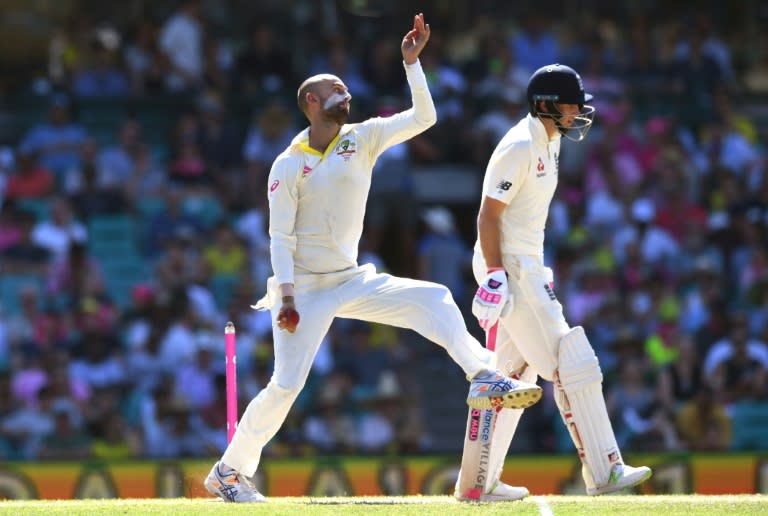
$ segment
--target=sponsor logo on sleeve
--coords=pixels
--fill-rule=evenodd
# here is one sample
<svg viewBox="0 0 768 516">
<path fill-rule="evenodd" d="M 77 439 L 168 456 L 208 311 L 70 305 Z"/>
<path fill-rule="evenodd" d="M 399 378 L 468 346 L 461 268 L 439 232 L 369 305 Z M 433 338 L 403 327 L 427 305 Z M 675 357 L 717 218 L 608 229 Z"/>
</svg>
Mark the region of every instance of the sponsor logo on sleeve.
<svg viewBox="0 0 768 516">
<path fill-rule="evenodd" d="M 496 185 L 497 189 L 501 191 L 507 191 L 511 188 L 512 184 L 510 181 L 502 180 Z"/>
</svg>

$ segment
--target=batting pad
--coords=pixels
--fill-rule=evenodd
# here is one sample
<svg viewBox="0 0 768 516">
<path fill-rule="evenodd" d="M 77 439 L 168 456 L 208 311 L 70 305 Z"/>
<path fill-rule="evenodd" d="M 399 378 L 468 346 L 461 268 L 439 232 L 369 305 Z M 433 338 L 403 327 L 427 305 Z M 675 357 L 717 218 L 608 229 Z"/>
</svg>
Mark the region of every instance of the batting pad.
<svg viewBox="0 0 768 516">
<path fill-rule="evenodd" d="M 559 366 L 557 378 L 557 399 L 561 414 L 582 459 L 584 478 L 587 487 L 601 486 L 607 484 L 613 464 L 623 462 L 609 419 L 602 390 L 602 373 L 596 356 L 581 326 L 576 326 L 560 339 Z"/>
</svg>

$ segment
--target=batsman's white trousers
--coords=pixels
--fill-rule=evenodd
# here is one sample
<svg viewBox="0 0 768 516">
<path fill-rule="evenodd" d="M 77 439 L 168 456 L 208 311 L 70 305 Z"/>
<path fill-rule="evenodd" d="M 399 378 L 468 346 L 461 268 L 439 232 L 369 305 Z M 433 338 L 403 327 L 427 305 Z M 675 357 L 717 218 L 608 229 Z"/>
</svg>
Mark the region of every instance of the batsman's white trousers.
<svg viewBox="0 0 768 516">
<path fill-rule="evenodd" d="M 297 275 L 295 279 L 295 302 L 301 318 L 295 334 L 282 331 L 273 323 L 275 358 L 274 373 L 268 384 L 248 405 L 231 442 L 222 457 L 222 462 L 247 476 L 252 476 L 257 469 L 263 448 L 279 429 L 286 417 L 290 408 L 303 387 L 320 344 L 335 317 L 350 318 L 411 329 L 444 348 L 470 379 L 482 370 L 495 369 L 495 356 L 468 333 L 464 320 L 448 289 L 440 284 L 376 273 L 375 268 L 369 264 L 330 274 Z M 268 283 L 268 294 L 256 307 L 270 309 L 274 321 L 280 308 L 278 287 L 272 277 Z"/>
<path fill-rule="evenodd" d="M 497 336 L 496 353 L 504 359 L 499 361 L 499 368 L 505 373 L 520 371 L 527 363 L 540 377 L 553 382 L 559 363 L 558 357 L 560 340 L 570 329 L 564 317 L 562 306 L 554 295 L 553 275 L 552 270 L 544 265 L 540 258 L 533 256 L 503 256 L 503 265 L 509 277 L 509 287 L 515 308 L 499 320 L 499 332 Z M 487 274 L 487 268 L 481 254 L 475 253 L 473 260 L 473 272 L 478 284 L 482 284 Z M 513 340 L 507 337 L 513 334 Z"/>
</svg>

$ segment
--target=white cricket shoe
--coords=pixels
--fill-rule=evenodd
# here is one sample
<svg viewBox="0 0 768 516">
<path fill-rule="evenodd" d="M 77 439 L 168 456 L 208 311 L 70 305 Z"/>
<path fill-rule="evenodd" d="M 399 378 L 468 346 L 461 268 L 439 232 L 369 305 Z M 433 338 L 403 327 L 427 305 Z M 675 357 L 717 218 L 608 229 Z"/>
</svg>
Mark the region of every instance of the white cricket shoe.
<svg viewBox="0 0 768 516">
<path fill-rule="evenodd" d="M 219 461 L 214 464 L 214 465 L 204 482 L 205 488 L 212 494 L 221 498 L 226 502 L 245 503 L 253 503 L 266 502 L 266 497 L 257 491 L 254 485 L 246 478 L 233 469 L 226 466 Z"/>
<path fill-rule="evenodd" d="M 497 371 L 480 372 L 471 381 L 467 403 L 473 409 L 488 409 L 501 407 L 506 408 L 521 409 L 529 407 L 538 402 L 542 395 L 542 389 L 537 385 L 524 382 L 507 377 Z"/>
<path fill-rule="evenodd" d="M 498 480 L 493 487 L 487 492 L 478 496 L 474 496 L 471 492 L 463 496 L 457 491 L 454 495 L 457 500 L 465 502 L 508 502 L 521 500 L 530 494 L 527 488 L 508 485 Z"/>
<path fill-rule="evenodd" d="M 587 488 L 587 495 L 599 495 L 613 493 L 628 487 L 634 486 L 643 482 L 652 476 L 652 470 L 646 466 L 634 467 L 618 463 L 613 466 L 610 473 L 608 481 L 605 485 L 591 488 Z"/>
</svg>

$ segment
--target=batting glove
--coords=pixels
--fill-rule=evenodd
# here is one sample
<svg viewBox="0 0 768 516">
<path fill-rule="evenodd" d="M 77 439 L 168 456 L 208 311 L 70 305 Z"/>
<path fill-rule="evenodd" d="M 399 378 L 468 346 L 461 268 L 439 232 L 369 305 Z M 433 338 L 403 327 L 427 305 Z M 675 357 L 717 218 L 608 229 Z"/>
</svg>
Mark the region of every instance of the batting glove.
<svg viewBox="0 0 768 516">
<path fill-rule="evenodd" d="M 474 314 L 483 330 L 487 331 L 494 326 L 500 317 L 511 309 L 511 299 L 506 272 L 502 269 L 491 269 L 478 289 L 473 299 L 472 306 L 472 313 Z"/>
</svg>

